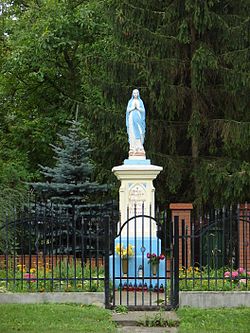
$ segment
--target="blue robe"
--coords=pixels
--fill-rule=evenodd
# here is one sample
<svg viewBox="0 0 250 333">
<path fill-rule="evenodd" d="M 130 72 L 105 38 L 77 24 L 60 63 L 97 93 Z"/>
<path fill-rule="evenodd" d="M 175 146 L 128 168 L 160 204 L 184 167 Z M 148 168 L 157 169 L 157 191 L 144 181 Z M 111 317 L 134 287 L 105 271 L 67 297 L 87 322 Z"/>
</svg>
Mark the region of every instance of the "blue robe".
<svg viewBox="0 0 250 333">
<path fill-rule="evenodd" d="M 145 109 L 144 104 L 138 92 L 139 110 L 132 107 L 132 103 L 134 99 L 133 95 L 133 93 L 131 98 L 128 103 L 126 113 L 126 122 L 128 137 L 129 137 L 129 117 L 129 116 L 132 111 L 132 116 L 133 132 L 136 139 L 140 139 L 143 146 L 144 141 L 146 124 L 145 123 Z M 129 138 L 129 142 L 130 142 L 130 138 Z"/>
</svg>

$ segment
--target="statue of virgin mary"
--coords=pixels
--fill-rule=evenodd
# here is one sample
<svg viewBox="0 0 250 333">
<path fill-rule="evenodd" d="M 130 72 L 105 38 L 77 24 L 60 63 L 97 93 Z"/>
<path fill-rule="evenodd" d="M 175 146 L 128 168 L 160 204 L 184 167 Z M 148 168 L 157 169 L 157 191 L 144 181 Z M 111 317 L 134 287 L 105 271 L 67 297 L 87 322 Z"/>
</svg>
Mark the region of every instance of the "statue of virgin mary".
<svg viewBox="0 0 250 333">
<path fill-rule="evenodd" d="M 130 144 L 129 156 L 145 156 L 145 153 L 143 145 L 144 144 L 145 130 L 146 127 L 145 122 L 145 109 L 143 101 L 140 97 L 138 89 L 133 89 L 132 96 L 128 103 L 126 113 L 126 123 L 128 136 L 129 146 Z"/>
</svg>

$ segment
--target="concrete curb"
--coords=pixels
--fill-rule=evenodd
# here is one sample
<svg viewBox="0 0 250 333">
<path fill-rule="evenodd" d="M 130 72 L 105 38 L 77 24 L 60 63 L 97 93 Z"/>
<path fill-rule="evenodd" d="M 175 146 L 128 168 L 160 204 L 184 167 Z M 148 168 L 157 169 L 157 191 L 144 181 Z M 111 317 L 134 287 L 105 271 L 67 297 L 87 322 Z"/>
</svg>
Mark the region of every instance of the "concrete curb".
<svg viewBox="0 0 250 333">
<path fill-rule="evenodd" d="M 199 308 L 210 308 L 231 307 L 239 307 L 241 306 L 250 307 L 250 291 L 224 291 L 226 292 L 218 291 L 191 291 L 189 292 L 180 292 L 179 297 L 179 307 L 189 306 Z"/>
<path fill-rule="evenodd" d="M 91 304 L 104 307 L 104 292 L 44 292 L 42 293 L 0 293 L 0 304 L 15 303 L 24 304 L 47 303 L 74 303 L 90 305 Z M 199 308 L 208 308 L 231 307 L 239 307 L 241 306 L 250 307 L 250 291 L 227 291 L 223 292 L 219 291 L 187 291 L 179 293 L 179 307 L 183 307 L 187 306 Z"/>
<path fill-rule="evenodd" d="M 104 308 L 104 292 L 45 292 L 43 293 L 0 293 L 0 303 L 4 304 L 11 303 L 27 304 L 42 303 L 76 303 L 90 305 L 96 305 Z"/>
</svg>

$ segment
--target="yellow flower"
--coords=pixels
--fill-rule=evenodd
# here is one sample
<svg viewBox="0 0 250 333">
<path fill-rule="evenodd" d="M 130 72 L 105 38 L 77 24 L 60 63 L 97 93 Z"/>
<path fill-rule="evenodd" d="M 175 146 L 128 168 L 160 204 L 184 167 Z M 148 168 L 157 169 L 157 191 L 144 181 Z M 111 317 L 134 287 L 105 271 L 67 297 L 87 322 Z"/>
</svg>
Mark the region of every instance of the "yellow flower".
<svg viewBox="0 0 250 333">
<path fill-rule="evenodd" d="M 26 272 L 25 264 L 21 265 L 23 264 L 18 264 L 17 267 L 20 272 Z"/>
<path fill-rule="evenodd" d="M 35 268 L 31 268 L 30 271 L 30 273 L 35 273 L 36 271 L 36 269 Z"/>
<path fill-rule="evenodd" d="M 115 248 L 115 252 L 119 255 L 124 258 L 124 257 L 133 256 L 134 252 L 133 250 L 134 246 L 133 247 L 130 243 L 126 249 L 123 245 L 124 244 L 117 244 Z"/>
<path fill-rule="evenodd" d="M 117 244 L 115 248 L 115 252 L 120 255 L 124 248 L 123 249 L 123 244 Z"/>
</svg>

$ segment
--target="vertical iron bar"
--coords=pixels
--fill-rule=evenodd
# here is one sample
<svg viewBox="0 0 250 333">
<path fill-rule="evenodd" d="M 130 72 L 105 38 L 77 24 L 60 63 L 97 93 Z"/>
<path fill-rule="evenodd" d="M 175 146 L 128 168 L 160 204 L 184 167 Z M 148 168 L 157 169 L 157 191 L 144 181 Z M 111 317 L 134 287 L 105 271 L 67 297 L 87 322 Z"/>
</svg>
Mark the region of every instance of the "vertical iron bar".
<svg viewBox="0 0 250 333">
<path fill-rule="evenodd" d="M 164 286 L 164 306 L 168 305 L 167 304 L 167 300 L 168 280 L 168 272 L 169 268 L 168 267 L 168 263 L 169 249 L 166 249 L 165 256 L 165 269 L 164 267 L 165 278 L 163 288 Z M 162 226 L 164 228 L 163 233 L 163 237 L 165 248 L 167 247 L 167 229 L 166 231 L 167 225 L 167 214 L 166 209 L 164 209 L 162 219 L 163 217 Z"/>
<path fill-rule="evenodd" d="M 174 308 L 177 308 L 179 304 L 179 216 L 174 216 L 174 295 L 173 304 Z"/>
<path fill-rule="evenodd" d="M 89 241 L 89 249 L 88 253 L 89 267 L 89 274 L 88 278 L 89 280 L 89 286 L 90 292 L 92 289 L 92 257 L 92 252 L 91 250 L 92 246 L 93 228 L 92 219 L 93 213 L 91 208 L 90 210 L 90 215 L 89 222 L 90 226 Z"/>
<path fill-rule="evenodd" d="M 150 255 L 152 255 L 152 222 L 151 215 L 152 217 L 151 204 L 150 206 L 150 210 L 149 214 L 150 218 L 149 224 L 150 222 L 150 235 L 149 239 L 150 245 Z M 149 267 L 150 265 L 150 277 L 149 286 L 152 285 L 152 266 L 150 263 Z M 152 305 L 152 294 L 150 291 L 150 297 L 149 301 L 151 307 Z M 143 289 L 144 291 L 144 287 L 143 285 Z"/>
<path fill-rule="evenodd" d="M 142 282 L 140 282 L 140 280 L 139 279 L 139 284 L 142 283 L 142 287 L 144 284 L 145 267 L 144 262 L 145 249 L 144 244 L 144 216 L 145 212 L 144 210 L 145 206 L 144 208 L 144 202 L 143 204 L 143 208 L 142 225 L 142 251 L 143 249 L 142 254 Z M 144 296 L 143 287 L 142 289 L 142 306 L 144 306 Z"/>
<path fill-rule="evenodd" d="M 5 251 L 5 262 L 6 278 L 6 289 L 8 289 L 9 279 L 9 251 L 8 246 L 9 240 L 8 223 L 8 213 L 6 213 L 5 224 L 6 242 L 4 243 L 6 244 Z"/>
<path fill-rule="evenodd" d="M 134 274 L 135 279 L 133 283 L 135 287 L 136 282 L 137 268 L 137 245 L 136 247 L 137 243 L 137 231 L 136 233 L 137 225 L 137 219 L 135 216 L 134 227 L 134 247 L 135 245 L 134 249 L 135 249 L 134 253 L 135 257 Z M 135 289 L 134 296 L 134 304 L 136 307 L 137 303 L 136 291 Z M 136 213 L 137 215 L 137 212 Z M 127 249 L 128 251 L 128 248 Z"/>
<path fill-rule="evenodd" d="M 13 244 L 14 247 L 13 252 L 13 261 L 14 259 L 13 266 L 13 277 L 14 278 L 13 285 L 15 291 L 16 289 L 16 231 L 17 225 L 16 227 L 17 213 L 16 209 L 15 207 L 14 214 L 14 227 Z"/>
<path fill-rule="evenodd" d="M 51 248 L 50 250 L 51 254 L 50 258 L 51 256 L 51 291 L 54 291 L 54 252 L 54 224 L 57 218 L 58 214 L 58 207 L 56 207 L 55 212 L 56 213 L 52 215 L 51 224 Z"/>
<path fill-rule="evenodd" d="M 76 282 L 77 276 L 77 267 L 76 250 L 76 245 L 77 247 L 76 238 L 76 224 L 78 215 L 77 208 L 76 210 L 74 205 L 73 214 L 73 252 L 74 264 L 73 262 L 74 270 L 74 278 L 73 282 L 74 286 L 74 290 L 76 290 L 77 280 Z"/>
<path fill-rule="evenodd" d="M 230 266 L 230 272 L 232 275 L 233 267 L 233 263 L 232 246 L 232 239 L 233 241 L 232 236 L 232 205 L 230 205 L 230 209 L 229 224 L 229 250 Z M 230 286 L 232 290 L 232 279 L 230 279 Z"/>
<path fill-rule="evenodd" d="M 159 261 L 156 271 L 156 285 L 157 301 L 157 305 L 159 305 L 159 287 L 160 287 L 159 283 L 160 267 L 160 261 Z M 156 242 L 157 242 L 156 246 L 157 256 L 160 256 L 161 252 L 160 254 L 159 243 L 159 237 L 156 237 Z M 155 223 L 154 219 L 153 222 L 154 223 Z"/>
<path fill-rule="evenodd" d="M 105 216 L 104 218 L 105 232 L 105 276 L 104 284 L 105 286 L 105 308 L 109 309 L 110 307 L 110 292 L 109 273 L 109 260 L 110 240 L 110 223 L 109 216 Z M 115 284 L 114 275 L 113 276 L 113 285 Z M 116 252 L 113 252 L 113 258 L 115 253 Z M 115 298 L 115 293 L 114 296 Z"/>
<path fill-rule="evenodd" d="M 190 239 L 190 243 L 192 254 L 191 256 L 193 265 L 194 267 L 195 257 L 195 227 L 194 225 L 195 223 L 192 217 L 191 222 Z M 200 281 L 196 281 L 198 285 L 199 282 Z"/>
<path fill-rule="evenodd" d="M 223 274 L 222 279 L 223 290 L 224 290 L 225 284 L 224 278 L 225 270 L 225 222 L 226 208 L 227 207 L 223 206 L 222 211 L 222 250 L 221 248 L 222 254 L 222 265 L 223 263 L 222 274 Z"/>
<path fill-rule="evenodd" d="M 46 215 L 47 207 L 45 204 L 43 215 L 43 280 L 44 292 L 46 289 L 46 231 L 45 233 L 46 227 Z"/>
<path fill-rule="evenodd" d="M 170 270 L 170 302 L 172 306 L 174 302 L 174 232 L 173 227 L 173 219 L 171 216 L 170 225 L 170 245 L 171 253 Z"/>
<path fill-rule="evenodd" d="M 182 257 L 181 264 L 183 267 L 184 265 L 187 270 L 187 266 L 185 266 L 185 250 L 186 246 L 184 245 L 186 245 L 185 230 L 185 221 L 186 220 L 182 219 L 181 224 L 182 229 L 181 232 L 181 255 Z"/>
</svg>

